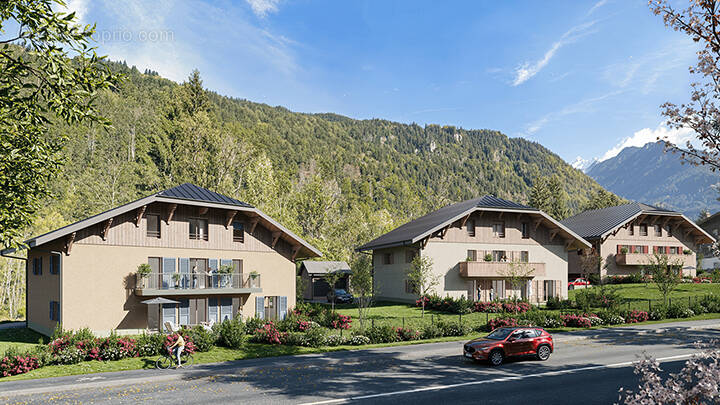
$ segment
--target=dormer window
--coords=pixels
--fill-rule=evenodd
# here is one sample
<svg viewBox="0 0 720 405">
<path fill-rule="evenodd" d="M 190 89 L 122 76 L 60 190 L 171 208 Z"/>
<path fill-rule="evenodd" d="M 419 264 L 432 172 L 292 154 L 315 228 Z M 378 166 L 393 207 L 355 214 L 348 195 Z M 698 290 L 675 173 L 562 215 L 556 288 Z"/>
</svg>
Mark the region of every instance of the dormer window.
<svg viewBox="0 0 720 405">
<path fill-rule="evenodd" d="M 234 222 L 232 223 L 233 229 L 233 241 L 235 242 L 244 243 L 244 224 L 240 222 Z"/>
<path fill-rule="evenodd" d="M 160 216 L 156 215 L 148 214 L 146 217 L 147 228 L 146 233 L 147 237 L 160 238 L 161 236 L 160 220 Z"/>
<path fill-rule="evenodd" d="M 208 240 L 208 223 L 207 219 L 195 218 L 191 218 L 189 221 L 189 235 L 191 240 Z"/>
</svg>

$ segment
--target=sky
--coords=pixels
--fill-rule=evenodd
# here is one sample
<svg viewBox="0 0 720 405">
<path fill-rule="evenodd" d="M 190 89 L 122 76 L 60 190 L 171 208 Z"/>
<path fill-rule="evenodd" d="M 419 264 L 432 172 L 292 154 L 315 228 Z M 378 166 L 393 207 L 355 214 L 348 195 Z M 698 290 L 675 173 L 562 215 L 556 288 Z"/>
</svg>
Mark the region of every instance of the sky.
<svg viewBox="0 0 720 405">
<path fill-rule="evenodd" d="M 687 68 L 695 62 L 696 46 L 687 36 L 664 27 L 662 19 L 650 13 L 646 0 L 460 1 L 443 2 L 419 0 L 396 1 L 274 0 L 199 1 L 69 0 L 68 5 L 83 23 L 96 23 L 99 53 L 181 82 L 197 67 L 206 87 L 221 94 L 310 113 L 331 112 L 359 119 L 380 118 L 407 123 L 451 125 L 468 129 L 489 129 L 539 142 L 569 162 L 613 157 L 625 146 L 641 146 L 663 135 L 676 142 L 689 138 L 690 132 L 666 129 L 659 105 L 667 101 L 687 101 L 691 79 Z"/>
</svg>

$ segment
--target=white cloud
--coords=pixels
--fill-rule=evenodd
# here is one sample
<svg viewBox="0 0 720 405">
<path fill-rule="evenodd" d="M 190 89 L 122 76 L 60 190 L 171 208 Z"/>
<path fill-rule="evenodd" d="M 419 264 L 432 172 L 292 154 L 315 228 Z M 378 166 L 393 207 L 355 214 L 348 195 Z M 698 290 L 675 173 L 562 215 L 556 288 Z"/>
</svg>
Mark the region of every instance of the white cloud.
<svg viewBox="0 0 720 405">
<path fill-rule="evenodd" d="M 528 62 L 523 63 L 522 65 L 515 69 L 515 77 L 512 83 L 513 86 L 517 86 L 525 82 L 541 71 L 551 60 L 559 49 L 566 45 L 574 42 L 580 38 L 593 32 L 590 29 L 597 21 L 591 21 L 573 27 L 562 35 L 560 39 L 552 44 L 549 50 L 547 50 L 541 59 L 532 63 Z"/>
<path fill-rule="evenodd" d="M 278 5 L 280 0 L 246 0 L 251 7 L 254 13 L 259 17 L 263 17 L 267 16 L 267 14 L 278 11 Z"/>
<path fill-rule="evenodd" d="M 614 147 L 607 151 L 598 161 L 603 161 L 616 156 L 626 147 L 641 147 L 648 143 L 655 142 L 659 139 L 663 139 L 676 144 L 683 144 L 687 141 L 693 139 L 693 132 L 690 128 L 675 129 L 671 129 L 661 124 L 654 129 L 648 128 L 644 128 L 636 132 L 630 137 L 625 138 Z"/>
<path fill-rule="evenodd" d="M 549 113 L 538 119 L 529 123 L 525 128 L 525 135 L 532 135 L 537 132 L 548 123 L 569 115 L 580 113 L 584 113 L 593 111 L 596 104 L 614 96 L 621 94 L 624 91 L 614 91 L 599 96 L 588 98 L 566 106 L 560 110 Z"/>
<path fill-rule="evenodd" d="M 609 1 L 607 0 L 600 0 L 592 6 L 589 10 L 586 15 L 590 15 L 598 9 L 603 6 Z"/>
<path fill-rule="evenodd" d="M 88 0 L 68 0 L 66 6 L 69 12 L 75 12 L 76 21 L 82 24 L 86 24 L 84 19 L 87 14 L 88 10 Z"/>
</svg>

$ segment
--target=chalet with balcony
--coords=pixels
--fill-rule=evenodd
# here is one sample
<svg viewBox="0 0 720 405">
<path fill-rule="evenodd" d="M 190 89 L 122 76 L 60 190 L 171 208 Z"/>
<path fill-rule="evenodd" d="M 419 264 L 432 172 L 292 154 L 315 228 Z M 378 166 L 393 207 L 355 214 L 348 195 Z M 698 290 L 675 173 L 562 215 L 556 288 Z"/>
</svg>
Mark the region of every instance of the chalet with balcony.
<svg viewBox="0 0 720 405">
<path fill-rule="evenodd" d="M 358 251 L 371 251 L 373 257 L 375 295 L 380 299 L 409 302 L 418 298 L 414 287 L 406 276 L 415 255 L 428 256 L 433 262 L 433 271 L 439 282 L 436 292 L 439 296 L 464 297 L 482 301 L 515 297 L 521 297 L 537 303 L 546 301 L 551 297 L 567 297 L 568 252 L 589 248 L 590 244 L 571 230 L 540 210 L 492 196 L 485 196 L 447 206 L 403 225 L 357 248 Z M 512 275 L 521 275 L 521 283 L 511 283 Z"/>
<path fill-rule="evenodd" d="M 72 329 L 87 327 L 100 334 L 106 334 L 113 330 L 130 333 L 156 329 L 167 322 L 174 326 L 217 322 L 235 317 L 281 318 L 295 305 L 296 259 L 322 256 L 318 250 L 253 206 L 192 184 L 183 184 L 107 211 L 27 241 L 27 320 L 29 328 L 49 335 L 58 323 Z"/>
<path fill-rule="evenodd" d="M 702 255 L 702 259 L 700 261 L 700 267 L 705 270 L 712 271 L 720 269 L 720 257 L 718 256 L 715 244 L 703 244 L 698 249 L 698 253 Z M 718 212 L 696 223 L 700 226 L 700 227 L 716 239 L 720 236 L 720 212 Z"/>
<path fill-rule="evenodd" d="M 561 222 L 592 244 L 592 248 L 580 250 L 570 256 L 569 269 L 571 279 L 589 272 L 582 269 L 586 262 L 582 257 L 597 254 L 602 260 L 601 265 L 593 264 L 590 272 L 604 277 L 614 275 L 624 276 L 639 272 L 654 259 L 654 254 L 667 255 L 670 261 L 682 267 L 684 276 L 696 276 L 696 252 L 699 246 L 716 241 L 712 236 L 681 213 L 637 202 L 628 204 L 583 212 Z"/>
</svg>

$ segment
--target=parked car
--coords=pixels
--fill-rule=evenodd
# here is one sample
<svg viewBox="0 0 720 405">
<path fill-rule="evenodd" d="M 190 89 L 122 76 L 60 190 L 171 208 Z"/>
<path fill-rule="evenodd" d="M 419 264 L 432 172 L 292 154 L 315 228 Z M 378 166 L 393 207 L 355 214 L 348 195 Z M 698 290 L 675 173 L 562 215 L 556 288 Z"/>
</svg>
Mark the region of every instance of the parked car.
<svg viewBox="0 0 720 405">
<path fill-rule="evenodd" d="M 590 284 L 590 282 L 583 278 L 577 278 L 573 281 L 568 282 L 568 288 L 572 288 L 578 286 L 589 286 Z"/>
<path fill-rule="evenodd" d="M 541 327 L 502 327 L 494 330 L 484 338 L 478 338 L 468 342 L 464 346 L 463 356 L 468 359 L 480 361 L 487 360 L 493 366 L 500 366 L 506 357 L 523 356 L 533 356 L 542 361 L 546 361 L 554 350 L 554 343 L 551 335 Z"/>
<path fill-rule="evenodd" d="M 354 298 L 352 294 L 348 293 L 345 289 L 331 289 L 327 295 L 327 299 L 329 303 L 334 301 L 336 303 L 352 303 Z"/>
</svg>

